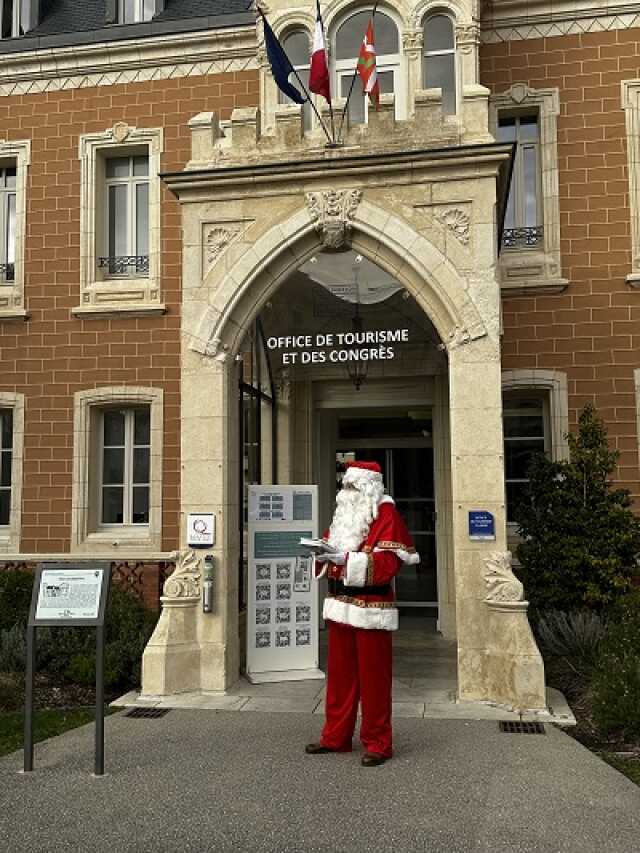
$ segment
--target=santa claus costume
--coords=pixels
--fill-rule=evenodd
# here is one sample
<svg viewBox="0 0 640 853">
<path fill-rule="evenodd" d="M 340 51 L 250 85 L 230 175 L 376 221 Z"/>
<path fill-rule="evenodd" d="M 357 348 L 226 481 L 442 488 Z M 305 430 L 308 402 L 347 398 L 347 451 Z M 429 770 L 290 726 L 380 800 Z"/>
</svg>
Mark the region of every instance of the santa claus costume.
<svg viewBox="0 0 640 853">
<path fill-rule="evenodd" d="M 324 539 L 334 551 L 326 562 L 317 562 L 316 577 L 328 576 L 329 594 L 324 603 L 323 616 L 328 623 L 329 643 L 325 720 L 320 743 L 307 745 L 307 753 L 350 752 L 359 703 L 362 714 L 360 738 L 365 751 L 362 761 L 366 766 L 380 764 L 392 756 L 392 632 L 398 628 L 398 611 L 394 604 L 394 578 L 403 564 L 417 564 L 419 560 L 405 524 L 398 512 L 392 498 L 385 494 L 381 470 L 377 462 L 348 462 L 331 527 Z"/>
</svg>

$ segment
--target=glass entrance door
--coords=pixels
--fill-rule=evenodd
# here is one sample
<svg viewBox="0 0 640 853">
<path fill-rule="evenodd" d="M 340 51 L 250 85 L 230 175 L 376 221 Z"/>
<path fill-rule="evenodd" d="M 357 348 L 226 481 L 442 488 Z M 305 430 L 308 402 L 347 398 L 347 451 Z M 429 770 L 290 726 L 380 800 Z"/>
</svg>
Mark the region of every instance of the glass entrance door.
<svg viewBox="0 0 640 853">
<path fill-rule="evenodd" d="M 397 507 L 406 522 L 421 560 L 418 565 L 403 566 L 396 580 L 396 595 L 399 607 L 438 608 L 436 558 L 436 525 L 433 447 L 426 440 L 411 436 L 375 441 L 371 439 L 345 441 L 340 439 L 336 456 L 336 475 L 338 488 L 347 460 L 368 460 L 378 462 L 382 468 L 385 485 L 389 494 L 394 498 Z"/>
</svg>

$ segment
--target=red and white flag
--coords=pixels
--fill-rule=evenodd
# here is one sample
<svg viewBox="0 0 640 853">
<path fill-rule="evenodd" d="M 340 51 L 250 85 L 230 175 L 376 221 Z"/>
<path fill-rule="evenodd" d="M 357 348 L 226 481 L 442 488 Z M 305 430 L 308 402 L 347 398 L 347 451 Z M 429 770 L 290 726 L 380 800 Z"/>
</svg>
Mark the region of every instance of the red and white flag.
<svg viewBox="0 0 640 853">
<path fill-rule="evenodd" d="M 314 93 L 323 96 L 329 102 L 331 101 L 329 73 L 325 40 L 324 35 L 324 30 L 321 17 L 319 0 L 317 0 L 317 15 L 311 59 L 310 63 L 309 90 Z"/>
<path fill-rule="evenodd" d="M 360 50 L 358 60 L 357 69 L 362 81 L 363 89 L 364 93 L 368 94 L 371 101 L 378 109 L 380 96 L 379 84 L 377 76 L 376 57 L 374 38 L 373 20 L 370 20 Z"/>
</svg>

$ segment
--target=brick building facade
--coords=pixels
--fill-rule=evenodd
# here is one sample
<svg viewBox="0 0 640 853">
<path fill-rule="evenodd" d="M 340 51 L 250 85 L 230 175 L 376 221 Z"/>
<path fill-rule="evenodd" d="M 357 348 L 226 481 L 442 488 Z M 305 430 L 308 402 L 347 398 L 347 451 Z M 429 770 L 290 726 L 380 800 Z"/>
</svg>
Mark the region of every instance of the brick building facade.
<svg viewBox="0 0 640 853">
<path fill-rule="evenodd" d="M 466 566 L 487 553 L 464 550 L 452 507 L 451 445 L 443 443 L 449 415 L 446 386 L 457 352 L 501 323 L 501 381 L 504 397 L 505 448 L 489 462 L 506 482 L 506 504 L 497 500 L 498 548 L 514 541 L 512 507 L 526 480 L 526 462 L 534 449 L 565 458 L 567 433 L 585 402 L 594 401 L 621 456 L 616 480 L 640 499 L 638 452 L 640 225 L 640 19 L 631 2 L 619 16 L 577 0 L 569 11 L 550 14 L 543 5 L 406 2 L 379 5 L 379 65 L 383 94 L 380 113 L 368 115 L 364 102 L 352 106 L 342 151 L 326 153 L 316 120 L 284 103 L 270 78 L 259 25 L 245 0 L 183 0 L 89 3 L 79 12 L 72 0 L 56 0 L 48 7 L 5 0 L 11 9 L 0 40 L 0 413 L 3 419 L 3 478 L 0 482 L 0 566 L 33 565 L 39 558 L 107 558 L 144 581 L 145 601 L 156 604 L 160 582 L 184 540 L 184 517 L 211 485 L 210 505 L 219 507 L 223 545 L 214 550 L 222 565 L 225 624 L 212 630 L 207 649 L 216 663 L 190 686 L 227 686 L 238 672 L 237 611 L 243 604 L 242 542 L 236 541 L 237 468 L 224 430 L 243 429 L 244 481 L 318 482 L 329 507 L 333 484 L 317 468 L 322 453 L 345 453 L 347 437 L 323 450 L 301 420 L 311 405 L 301 389 L 318 376 L 276 377 L 284 413 L 277 461 L 251 437 L 250 420 L 224 428 L 204 422 L 194 432 L 192 403 L 183 399 L 195 351 L 207 366 L 192 382 L 216 382 L 227 333 L 214 318 L 227 310 L 218 297 L 235 282 L 239 302 L 244 291 L 235 264 L 265 237 L 252 218 L 261 205 L 242 184 L 227 189 L 246 168 L 272 182 L 270 167 L 321 160 L 319 181 L 291 168 L 288 179 L 310 191 L 358 186 L 366 204 L 412 209 L 404 222 L 433 245 L 444 265 L 466 282 L 458 314 L 449 333 L 433 297 L 401 281 L 417 329 L 422 306 L 428 336 L 441 343 L 406 356 L 407 377 L 431 377 L 423 415 L 433 433 L 434 520 L 423 540 L 434 558 L 419 602 L 438 613 L 442 632 L 459 638 L 461 686 L 470 698 L 514 699 L 489 673 L 481 690 L 468 662 L 487 639 L 470 639 L 460 625 L 484 620 L 480 590 L 466 616 L 459 590 Z M 339 177 L 348 157 L 367 157 L 380 172 L 413 150 L 425 156 L 423 200 L 404 191 L 351 183 Z M 371 6 L 336 1 L 325 14 L 335 92 L 344 95 L 355 56 L 348 22 Z M 304 41 L 312 31 L 315 3 L 274 1 L 269 17 L 304 78 Z M 257 318 L 228 313 L 248 337 L 227 347 L 246 367 L 241 393 L 235 373 L 229 380 L 236 396 L 263 393 L 263 381 L 246 381 L 259 345 Z M 274 215 L 284 233 L 298 201 L 274 188 Z M 392 272 L 390 256 L 353 236 L 353 249 Z M 441 188 L 437 152 L 460 160 Z M 501 307 L 491 315 L 483 295 L 499 284 Z M 165 677 L 172 665 L 165 648 L 151 664 Z M 228 406 L 201 385 L 201 406 Z M 373 370 L 363 388 L 384 387 L 384 373 Z M 258 318 L 268 329 L 270 304 L 280 305 L 273 293 Z M 504 225 L 500 258 L 487 247 Z M 462 162 L 482 149 L 475 172 Z M 534 660 L 537 651 L 528 646 L 512 653 Z M 387 439 L 380 444 L 389 459 L 398 448 Z M 354 229 L 370 227 L 357 212 Z M 384 407 L 372 392 L 370 409 Z M 444 279 L 433 291 L 440 300 Z"/>
</svg>

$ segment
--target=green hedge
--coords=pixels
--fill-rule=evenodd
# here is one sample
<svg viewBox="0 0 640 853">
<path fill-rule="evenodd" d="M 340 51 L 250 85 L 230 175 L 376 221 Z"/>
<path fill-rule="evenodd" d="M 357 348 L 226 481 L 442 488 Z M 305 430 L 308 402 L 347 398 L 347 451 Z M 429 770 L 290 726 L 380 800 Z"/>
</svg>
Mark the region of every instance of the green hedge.
<svg viewBox="0 0 640 853">
<path fill-rule="evenodd" d="M 132 596 L 114 585 L 111 589 L 107 610 L 105 644 L 105 686 L 109 688 L 137 686 L 140 682 L 140 669 L 142 654 L 154 628 L 157 617 Z M 38 628 L 38 669 L 63 680 L 82 685 L 91 685 L 95 680 L 95 628 Z M 25 656 L 24 638 L 34 576 L 26 572 L 0 572 L 0 672 L 23 672 Z"/>
<path fill-rule="evenodd" d="M 602 734 L 606 736 L 613 734 L 627 738 L 640 737 L 640 591 L 634 591 L 627 596 L 613 609 L 606 636 L 602 643 L 592 682 L 594 718 Z"/>
</svg>

